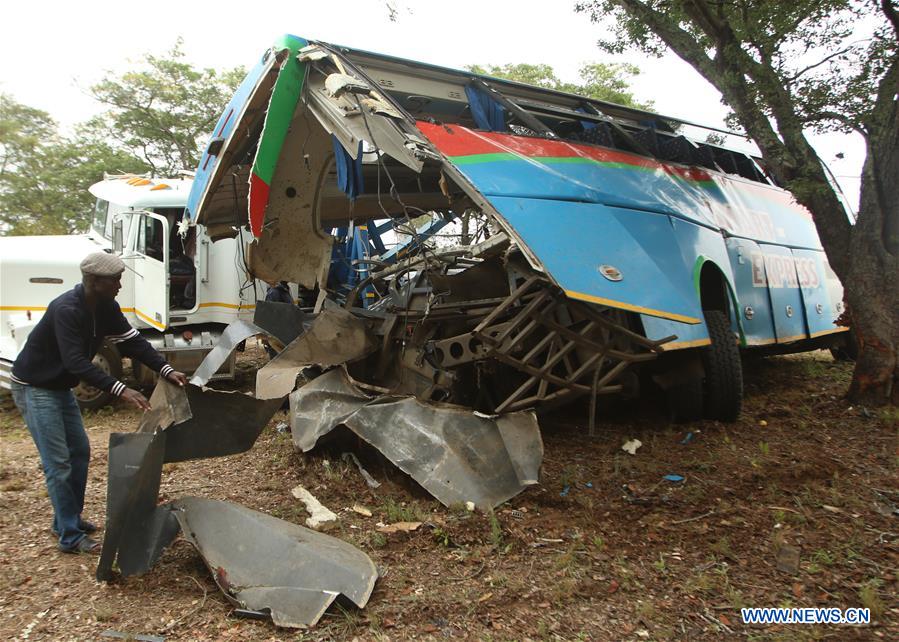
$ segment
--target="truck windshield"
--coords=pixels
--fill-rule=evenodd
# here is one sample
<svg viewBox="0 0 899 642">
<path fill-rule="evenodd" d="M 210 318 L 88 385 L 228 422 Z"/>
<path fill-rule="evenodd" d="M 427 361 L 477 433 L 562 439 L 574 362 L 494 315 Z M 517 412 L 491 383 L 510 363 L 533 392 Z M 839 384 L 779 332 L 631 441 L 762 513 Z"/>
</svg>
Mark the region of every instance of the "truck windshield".
<svg viewBox="0 0 899 642">
<path fill-rule="evenodd" d="M 92 215 L 91 227 L 93 231 L 105 236 L 106 230 L 106 224 L 109 202 L 103 199 L 97 199 Z"/>
</svg>

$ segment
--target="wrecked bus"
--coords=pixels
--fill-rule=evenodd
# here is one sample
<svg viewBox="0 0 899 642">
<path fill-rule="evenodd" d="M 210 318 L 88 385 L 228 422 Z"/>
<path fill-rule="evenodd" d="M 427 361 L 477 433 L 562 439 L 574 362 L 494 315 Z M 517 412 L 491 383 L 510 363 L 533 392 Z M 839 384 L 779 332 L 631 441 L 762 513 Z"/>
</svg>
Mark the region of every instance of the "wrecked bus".
<svg viewBox="0 0 899 642">
<path fill-rule="evenodd" d="M 345 366 L 350 379 L 370 391 L 459 405 L 492 414 L 539 407 L 580 397 L 634 392 L 649 380 L 668 391 L 675 417 L 733 420 L 739 415 L 742 392 L 739 348 L 793 351 L 832 346 L 843 340 L 841 286 L 826 260 L 810 214 L 774 182 L 759 158 L 679 134 L 686 122 L 583 97 L 285 35 L 256 64 L 222 114 L 199 167 L 188 204 L 189 216 L 217 239 L 233 236 L 236 225 L 248 225 L 254 237 L 247 261 L 258 278 L 294 281 L 357 314 L 376 339 L 377 349 Z M 404 232 L 418 241 L 415 223 L 424 215 L 443 220 L 462 220 L 478 234 L 454 245 L 411 244 L 401 257 L 389 256 L 378 231 Z M 333 233 L 357 235 L 365 247 L 353 263 L 357 282 L 341 290 L 333 275 Z"/>
<path fill-rule="evenodd" d="M 232 322 L 184 389 L 160 380 L 137 432 L 111 435 L 108 463 L 107 525 L 97 578 L 146 572 L 179 531 L 199 550 L 229 602 L 286 626 L 312 626 L 340 593 L 362 608 L 379 574 L 370 559 L 347 543 L 233 504 L 193 498 L 158 503 L 162 464 L 246 452 L 287 397 L 293 444 L 307 452 L 338 425 L 354 433 L 443 503 L 491 509 L 538 482 L 544 448 L 535 411 L 588 397 L 591 427 L 599 396 L 637 393 L 644 383 L 667 390 L 675 417 L 735 420 L 743 397 L 739 350 L 802 350 L 835 345 L 847 336 L 840 325 L 842 287 L 829 269 L 809 214 L 770 179 L 758 158 L 684 136 L 681 121 L 581 97 L 285 35 L 262 55 L 221 115 L 198 168 L 187 205 L 187 216 L 216 242 L 249 229 L 254 238 L 245 251 L 246 268 L 260 280 L 296 282 L 313 305 L 302 310 L 289 303 L 258 302 L 253 321 Z M 255 396 L 216 390 L 204 386 L 242 339 L 268 333 L 286 347 L 256 373 Z"/>
</svg>

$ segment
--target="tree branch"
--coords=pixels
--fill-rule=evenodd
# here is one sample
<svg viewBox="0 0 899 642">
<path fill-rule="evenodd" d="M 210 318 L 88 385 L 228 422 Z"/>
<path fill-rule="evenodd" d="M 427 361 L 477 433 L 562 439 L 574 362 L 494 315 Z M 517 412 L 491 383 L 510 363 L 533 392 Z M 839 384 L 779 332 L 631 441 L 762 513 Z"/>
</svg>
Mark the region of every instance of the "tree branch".
<svg viewBox="0 0 899 642">
<path fill-rule="evenodd" d="M 796 73 L 790 76 L 785 79 L 787 83 L 793 83 L 800 77 L 806 73 L 826 63 L 831 60 L 852 50 L 853 45 L 858 43 L 854 43 L 845 48 L 835 52 L 825 57 L 819 61 L 800 70 Z"/>
<path fill-rule="evenodd" d="M 805 122 L 808 123 L 813 123 L 830 120 L 838 122 L 855 131 L 865 137 L 869 134 L 862 125 L 843 114 L 826 110 L 822 110 L 809 115 Z"/>
<path fill-rule="evenodd" d="M 884 14 L 891 23 L 893 27 L 897 40 L 899 40 L 899 14 L 893 0 L 881 0 L 881 9 Z"/>
</svg>

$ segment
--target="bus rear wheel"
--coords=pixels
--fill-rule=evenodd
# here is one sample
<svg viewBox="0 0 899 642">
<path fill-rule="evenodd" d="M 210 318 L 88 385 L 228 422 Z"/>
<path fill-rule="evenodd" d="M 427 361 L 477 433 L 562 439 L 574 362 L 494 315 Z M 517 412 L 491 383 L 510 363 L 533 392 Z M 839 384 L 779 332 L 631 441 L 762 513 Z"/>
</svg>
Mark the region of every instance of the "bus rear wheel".
<svg viewBox="0 0 899 642">
<path fill-rule="evenodd" d="M 743 386 L 742 369 L 739 349 L 732 331 L 727 313 L 720 310 L 705 310 L 705 318 L 711 344 L 702 349 L 701 356 L 705 373 L 703 389 L 705 418 L 729 422 L 736 421 L 742 409 Z"/>
</svg>

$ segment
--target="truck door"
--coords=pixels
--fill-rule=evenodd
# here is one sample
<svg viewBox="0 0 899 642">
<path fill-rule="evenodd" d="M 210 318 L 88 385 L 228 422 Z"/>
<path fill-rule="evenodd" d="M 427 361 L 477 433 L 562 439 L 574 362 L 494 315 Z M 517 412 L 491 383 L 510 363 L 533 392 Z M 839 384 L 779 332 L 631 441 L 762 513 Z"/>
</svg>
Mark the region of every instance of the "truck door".
<svg viewBox="0 0 899 642">
<path fill-rule="evenodd" d="M 135 222 L 139 225 L 135 244 L 136 258 L 134 262 L 135 280 L 135 314 L 143 322 L 159 330 L 164 330 L 168 323 L 169 281 L 169 223 L 165 216 L 148 212 L 136 212 L 137 216 Z"/>
</svg>

